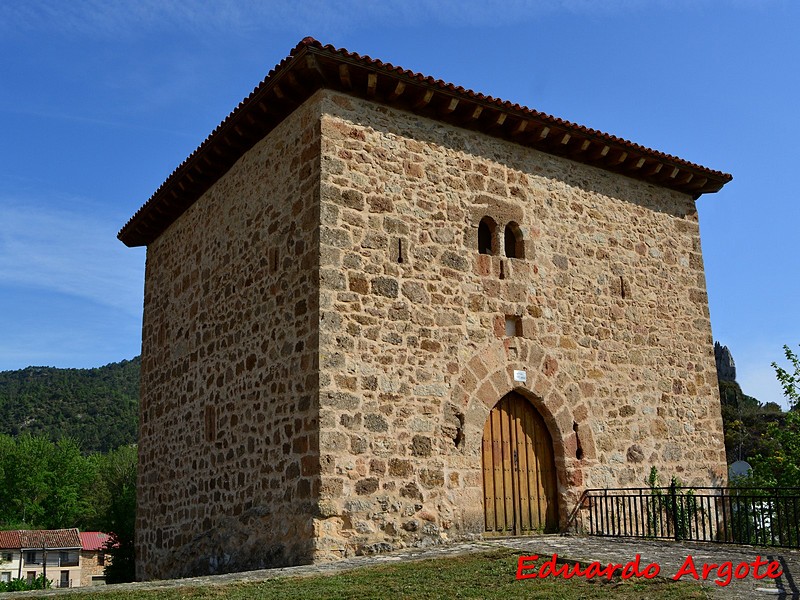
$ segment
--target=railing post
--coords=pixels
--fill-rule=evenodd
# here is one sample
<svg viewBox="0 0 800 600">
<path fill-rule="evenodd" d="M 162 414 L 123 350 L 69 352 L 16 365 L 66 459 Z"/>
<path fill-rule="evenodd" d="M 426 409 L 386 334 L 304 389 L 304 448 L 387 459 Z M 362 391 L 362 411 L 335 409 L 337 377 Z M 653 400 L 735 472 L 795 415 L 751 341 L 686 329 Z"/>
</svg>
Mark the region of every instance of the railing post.
<svg viewBox="0 0 800 600">
<path fill-rule="evenodd" d="M 775 508 L 774 513 L 774 519 L 776 523 L 771 522 L 772 538 L 773 545 L 774 545 L 775 531 L 777 525 L 778 539 L 778 545 L 782 546 L 783 544 L 782 526 L 781 519 L 781 511 L 779 494 L 777 486 L 774 489 L 774 504 Z"/>
<path fill-rule="evenodd" d="M 670 485 L 669 491 L 671 500 L 672 508 L 672 513 L 673 529 L 674 537 L 676 541 L 680 539 L 679 533 L 678 520 L 678 511 L 677 502 L 676 483 L 674 478 Z"/>
</svg>

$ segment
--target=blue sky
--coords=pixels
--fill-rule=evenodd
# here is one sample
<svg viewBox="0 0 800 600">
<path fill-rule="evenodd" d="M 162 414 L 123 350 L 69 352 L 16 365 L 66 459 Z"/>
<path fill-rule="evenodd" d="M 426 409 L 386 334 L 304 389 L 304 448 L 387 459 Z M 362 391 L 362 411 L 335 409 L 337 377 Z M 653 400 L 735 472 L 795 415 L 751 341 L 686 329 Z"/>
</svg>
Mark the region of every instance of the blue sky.
<svg viewBox="0 0 800 600">
<path fill-rule="evenodd" d="M 770 362 L 782 359 L 782 344 L 800 344 L 800 327 L 794 313 L 800 296 L 795 233 L 800 215 L 795 187 L 800 91 L 800 4 L 795 0 L 600 0 L 416 1 L 264 2 L 140 0 L 136 1 L 0 1 L 0 371 L 34 365 L 89 368 L 139 354 L 145 250 L 127 248 L 115 239 L 117 231 L 173 170 L 300 39 L 307 36 L 593 127 L 734 175 L 734 181 L 717 194 L 704 196 L 698 201 L 714 338 L 732 349 L 744 391 L 764 401 L 782 401 Z"/>
</svg>

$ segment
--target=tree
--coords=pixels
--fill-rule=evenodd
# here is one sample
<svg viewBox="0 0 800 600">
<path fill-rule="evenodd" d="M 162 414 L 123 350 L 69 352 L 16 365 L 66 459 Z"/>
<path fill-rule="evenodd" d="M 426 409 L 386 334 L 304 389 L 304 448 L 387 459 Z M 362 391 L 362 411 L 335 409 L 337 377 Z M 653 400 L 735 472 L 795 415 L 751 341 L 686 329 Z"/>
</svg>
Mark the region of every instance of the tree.
<svg viewBox="0 0 800 600">
<path fill-rule="evenodd" d="M 783 387 L 784 395 L 789 401 L 791 410 L 796 408 L 800 397 L 800 391 L 798 388 L 800 385 L 800 358 L 792 351 L 788 345 L 784 345 L 784 354 L 793 369 L 792 374 L 781 367 L 775 362 L 771 363 L 775 370 L 777 378 Z"/>
<path fill-rule="evenodd" d="M 36 527 L 40 525 L 44 516 L 42 502 L 50 492 L 49 481 L 49 473 L 53 444 L 43 436 L 32 436 L 27 433 L 17 438 L 15 450 L 11 464 L 6 464 L 5 473 L 6 483 L 13 492 L 11 500 L 11 506 L 16 517 L 23 527 Z"/>
<path fill-rule="evenodd" d="M 99 517 L 100 528 L 109 533 L 110 539 L 106 542 L 105 549 L 111 559 L 105 569 L 106 583 L 128 582 L 135 580 L 135 554 L 134 550 L 136 509 L 137 447 L 133 445 L 121 447 L 99 458 L 100 485 L 96 491 L 102 512 Z"/>
<path fill-rule="evenodd" d="M 43 522 L 44 528 L 55 529 L 75 527 L 85 528 L 92 519 L 91 489 L 97 477 L 95 464 L 81 454 L 78 444 L 70 438 L 62 438 L 53 446 L 47 478 L 50 492 L 42 501 L 45 516 Z"/>
<path fill-rule="evenodd" d="M 776 376 L 783 388 L 785 397 L 788 399 L 791 409 L 781 424 L 771 423 L 762 439 L 764 443 L 764 451 L 752 459 L 753 477 L 747 484 L 781 488 L 800 487 L 800 411 L 796 410 L 800 396 L 800 358 L 788 346 L 784 346 L 785 355 L 791 366 L 791 373 L 773 361 L 772 365 L 776 372 Z"/>
</svg>

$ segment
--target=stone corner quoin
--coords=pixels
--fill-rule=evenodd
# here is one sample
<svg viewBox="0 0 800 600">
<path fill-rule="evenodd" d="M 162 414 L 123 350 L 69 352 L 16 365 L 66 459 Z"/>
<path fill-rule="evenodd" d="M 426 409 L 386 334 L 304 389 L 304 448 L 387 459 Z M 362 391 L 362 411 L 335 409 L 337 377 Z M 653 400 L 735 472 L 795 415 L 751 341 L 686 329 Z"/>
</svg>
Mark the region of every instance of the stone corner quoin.
<svg viewBox="0 0 800 600">
<path fill-rule="evenodd" d="M 563 530 L 585 488 L 643 486 L 652 466 L 692 486 L 725 483 L 725 453 L 697 217 L 693 196 L 335 90 L 320 88 L 243 155 L 148 246 L 145 289 L 136 574 L 145 580 L 332 560 L 352 555 L 480 537 Z"/>
</svg>

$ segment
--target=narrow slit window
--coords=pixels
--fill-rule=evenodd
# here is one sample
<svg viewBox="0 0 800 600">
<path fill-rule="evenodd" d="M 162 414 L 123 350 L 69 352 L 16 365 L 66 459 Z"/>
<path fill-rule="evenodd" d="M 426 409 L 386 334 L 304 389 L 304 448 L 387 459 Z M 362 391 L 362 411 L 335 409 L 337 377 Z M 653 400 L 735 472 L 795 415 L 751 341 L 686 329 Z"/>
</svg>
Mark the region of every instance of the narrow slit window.
<svg viewBox="0 0 800 600">
<path fill-rule="evenodd" d="M 402 237 L 391 237 L 388 241 L 388 247 L 387 247 L 389 258 L 393 263 L 407 265 L 411 263 L 411 255 L 409 249 L 409 239 Z"/>
<path fill-rule="evenodd" d="M 576 440 L 576 459 L 581 460 L 584 454 L 581 443 L 578 433 L 578 426 L 577 422 L 573 422 L 573 431 L 575 432 Z"/>
<path fill-rule="evenodd" d="M 217 430 L 216 432 L 216 407 L 210 404 L 205 406 L 205 440 L 208 442 L 214 442 L 216 439 Z"/>
<path fill-rule="evenodd" d="M 276 273 L 278 270 L 278 252 L 277 248 L 270 248 L 269 253 L 270 267 L 273 273 Z"/>
<path fill-rule="evenodd" d="M 494 254 L 493 247 L 493 240 L 496 227 L 494 222 L 490 217 L 486 216 L 480 220 L 478 230 L 478 249 L 480 254 Z"/>
</svg>

